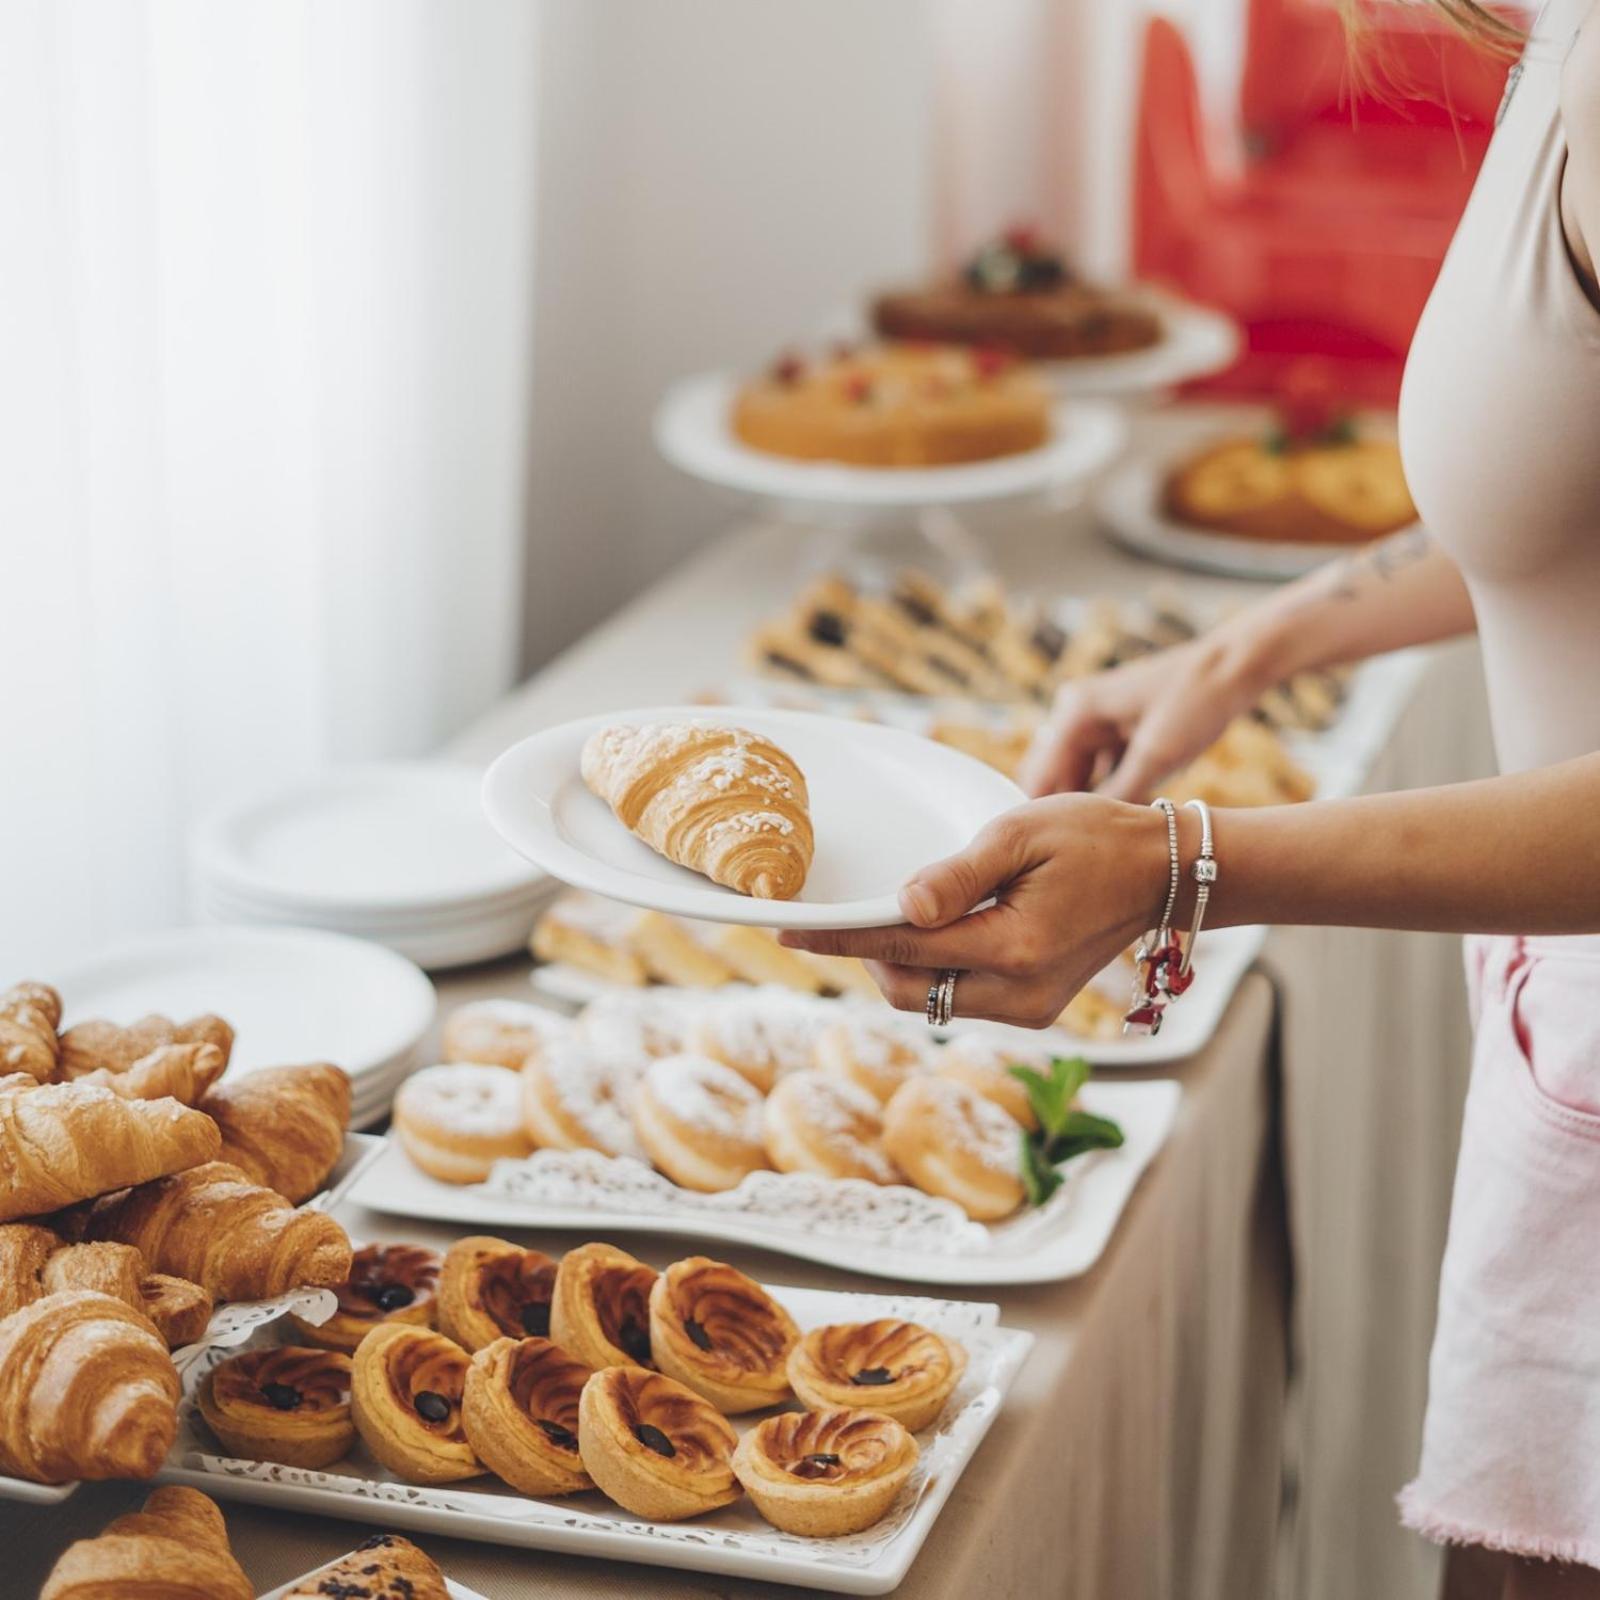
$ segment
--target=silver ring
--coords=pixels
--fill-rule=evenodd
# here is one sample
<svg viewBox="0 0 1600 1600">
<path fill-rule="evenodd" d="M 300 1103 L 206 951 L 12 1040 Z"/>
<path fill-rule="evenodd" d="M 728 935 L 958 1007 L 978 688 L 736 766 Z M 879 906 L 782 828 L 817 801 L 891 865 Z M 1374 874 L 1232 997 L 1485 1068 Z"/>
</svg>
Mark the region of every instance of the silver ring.
<svg viewBox="0 0 1600 1600">
<path fill-rule="evenodd" d="M 954 1012 L 954 1000 L 956 984 L 962 973 L 958 969 L 944 969 L 930 991 L 929 1004 L 930 1013 L 929 1021 L 931 1026 L 946 1027 L 951 1023 Z"/>
</svg>

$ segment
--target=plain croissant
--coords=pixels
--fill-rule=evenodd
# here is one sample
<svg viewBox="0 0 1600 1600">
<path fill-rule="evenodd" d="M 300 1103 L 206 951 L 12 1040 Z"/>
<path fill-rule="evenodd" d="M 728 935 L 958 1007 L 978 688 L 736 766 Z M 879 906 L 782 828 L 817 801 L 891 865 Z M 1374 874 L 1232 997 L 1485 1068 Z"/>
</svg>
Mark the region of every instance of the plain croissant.
<svg viewBox="0 0 1600 1600">
<path fill-rule="evenodd" d="M 169 1097 L 191 1106 L 198 1104 L 222 1075 L 227 1063 L 222 1051 L 211 1043 L 184 1043 L 157 1047 L 125 1070 L 97 1069 L 73 1080 L 79 1086 L 103 1086 L 123 1098 L 149 1100 Z"/>
<path fill-rule="evenodd" d="M 221 1084 L 202 1100 L 199 1107 L 217 1123 L 222 1135 L 221 1159 L 239 1167 L 248 1177 L 298 1204 L 318 1193 L 341 1155 L 351 1107 L 350 1078 L 337 1066 L 318 1064 L 260 1069 Z"/>
<path fill-rule="evenodd" d="M 59 1071 L 62 1078 L 73 1079 L 103 1069 L 115 1072 L 125 1071 L 160 1047 L 178 1044 L 212 1044 L 221 1051 L 225 1065 L 231 1053 L 234 1035 L 231 1026 L 223 1019 L 209 1013 L 181 1022 L 153 1013 L 128 1026 L 97 1019 L 77 1024 L 60 1034 Z"/>
<path fill-rule="evenodd" d="M 223 1517 L 215 1503 L 199 1491 L 179 1486 L 164 1486 L 152 1491 L 141 1510 L 115 1518 L 98 1537 L 76 1541 L 60 1557 L 40 1592 L 39 1600 L 161 1600 L 252 1600 L 255 1591 L 231 1553 Z"/>
<path fill-rule="evenodd" d="M 22 1072 L 43 1083 L 55 1075 L 60 1055 L 58 1031 L 62 1013 L 62 1004 L 59 994 L 47 985 L 23 981 L 0 994 L 0 1074 Z"/>
<path fill-rule="evenodd" d="M 343 1228 L 325 1213 L 293 1207 L 277 1193 L 251 1182 L 240 1169 L 218 1160 L 98 1201 L 87 1213 L 82 1237 L 128 1244 L 140 1249 L 150 1270 L 189 1280 L 223 1300 L 261 1300 L 300 1287 L 332 1286 L 346 1281 L 352 1264 L 352 1249 Z"/>
<path fill-rule="evenodd" d="M 766 899 L 792 899 L 802 889 L 815 850 L 806 783 L 794 761 L 774 743 L 744 729 L 694 723 L 637 726 L 617 725 L 598 731 L 586 741 L 581 758 L 581 773 L 588 788 L 609 804 L 622 823 L 662 855 L 740 893 Z"/>
<path fill-rule="evenodd" d="M 50 1294 L 0 1321 L 0 1471 L 37 1482 L 60 1483 L 76 1479 L 149 1478 L 159 1469 L 176 1437 L 179 1382 L 166 1346 L 149 1319 L 121 1301 L 86 1289 Z"/>
</svg>

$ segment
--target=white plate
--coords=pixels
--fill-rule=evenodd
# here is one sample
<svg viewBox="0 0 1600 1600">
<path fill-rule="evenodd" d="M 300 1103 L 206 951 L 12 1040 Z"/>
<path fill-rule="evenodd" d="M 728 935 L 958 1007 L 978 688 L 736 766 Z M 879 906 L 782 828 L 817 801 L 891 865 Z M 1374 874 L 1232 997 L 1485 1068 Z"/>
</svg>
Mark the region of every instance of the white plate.
<svg viewBox="0 0 1600 1600">
<path fill-rule="evenodd" d="M 484 779 L 483 800 L 490 820 L 510 844 L 562 881 L 631 904 L 716 922 L 787 928 L 846 928 L 899 924 L 897 890 L 914 871 L 968 844 L 986 822 L 1023 801 L 1022 792 L 1007 778 L 969 756 L 902 730 L 798 712 L 743 708 L 709 711 L 704 706 L 654 708 L 590 717 L 545 730 L 511 747 L 492 766 Z M 780 744 L 807 778 L 816 851 L 806 885 L 796 901 L 759 900 L 737 894 L 661 857 L 626 829 L 581 780 L 578 758 L 590 733 L 615 723 L 653 724 L 684 721 L 745 727 Z"/>
<path fill-rule="evenodd" d="M 334 1562 L 326 1562 L 297 1578 L 268 1592 L 259 1600 L 281 1600 L 302 1586 L 307 1579 L 314 1578 Z M 445 1577 L 445 1587 L 452 1600 L 486 1600 L 480 1593 Z"/>
<path fill-rule="evenodd" d="M 976 463 L 930 468 L 876 468 L 791 460 L 756 450 L 740 442 L 729 427 L 730 410 L 742 379 L 723 372 L 683 379 L 670 390 L 656 413 L 654 427 L 657 446 L 668 461 L 692 477 L 759 499 L 794 506 L 822 505 L 865 509 L 910 509 L 1011 500 L 1050 493 L 1075 484 L 1107 465 L 1121 449 L 1126 436 L 1126 421 L 1115 407 L 1095 401 L 1059 402 L 1052 411 L 1053 439 L 1038 449 Z"/>
<path fill-rule="evenodd" d="M 968 1369 L 940 1420 L 918 1435 L 923 1457 L 899 1500 L 880 1523 L 860 1534 L 825 1540 L 786 1534 L 766 1523 L 745 1499 L 703 1518 L 674 1524 L 648 1522 L 616 1507 L 596 1493 L 551 1501 L 532 1500 L 486 1478 L 433 1489 L 400 1484 L 359 1448 L 349 1460 L 323 1472 L 222 1458 L 188 1403 L 179 1441 L 160 1480 L 288 1511 L 335 1516 L 405 1530 L 790 1584 L 841 1594 L 887 1594 L 903 1580 L 951 1492 L 982 1442 L 1032 1345 L 1032 1334 L 1000 1327 L 997 1305 L 767 1286 L 804 1330 L 831 1323 L 888 1317 L 910 1319 L 960 1340 L 968 1348 Z M 204 1371 L 205 1362 L 186 1373 L 185 1386 L 191 1397 Z M 759 1418 L 731 1418 L 741 1432 Z"/>
<path fill-rule="evenodd" d="M 972 1222 L 954 1204 L 905 1187 L 773 1172 L 754 1173 L 732 1191 L 705 1196 L 681 1189 L 639 1162 L 583 1152 L 540 1151 L 525 1160 L 500 1162 L 485 1184 L 443 1185 L 418 1171 L 393 1139 L 349 1191 L 352 1203 L 394 1215 L 426 1218 L 473 1227 L 558 1228 L 595 1237 L 630 1231 L 747 1244 L 871 1276 L 942 1285 L 994 1285 L 1053 1281 L 1083 1274 L 1099 1259 L 1143 1171 L 1170 1132 L 1182 1093 L 1176 1081 L 1092 1082 L 1082 1091 L 1085 1107 L 1121 1123 L 1126 1141 L 1119 1149 L 1092 1153 L 1069 1164 L 1064 1184 L 1046 1204 L 990 1226 Z"/>
<path fill-rule="evenodd" d="M 180 1019 L 205 1012 L 220 1014 L 235 1028 L 236 1038 L 229 1069 L 232 1074 L 267 1065 L 324 1060 L 340 1065 L 356 1081 L 413 1053 L 432 1022 L 436 1003 L 432 984 L 410 961 L 376 944 L 318 930 L 212 927 L 166 931 L 128 942 L 61 974 L 55 982 L 64 998 L 66 1025 L 96 1017 L 126 1023 L 153 1011 Z"/>
<path fill-rule="evenodd" d="M 273 904 L 372 914 L 387 911 L 413 911 L 520 893 L 537 877 L 485 827 L 476 799 L 480 773 L 473 767 L 448 763 L 393 763 L 339 769 L 214 815 L 201 825 L 195 837 L 196 864 L 205 879 Z"/>
<path fill-rule="evenodd" d="M 1083 397 L 1128 398 L 1163 390 L 1225 369 L 1236 359 L 1242 343 L 1238 324 L 1224 312 L 1201 306 L 1155 290 L 1140 290 L 1133 297 L 1149 305 L 1163 321 L 1164 338 L 1148 348 L 1112 355 L 1040 363 L 1041 369 L 1061 394 Z"/>
</svg>

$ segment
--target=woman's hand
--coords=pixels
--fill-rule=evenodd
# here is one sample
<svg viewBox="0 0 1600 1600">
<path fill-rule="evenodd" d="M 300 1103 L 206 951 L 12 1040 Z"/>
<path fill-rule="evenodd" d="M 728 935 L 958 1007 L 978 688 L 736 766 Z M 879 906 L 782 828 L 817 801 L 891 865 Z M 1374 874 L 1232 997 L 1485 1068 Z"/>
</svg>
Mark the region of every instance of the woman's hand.
<svg viewBox="0 0 1600 1600">
<path fill-rule="evenodd" d="M 994 820 L 965 850 L 917 873 L 899 894 L 906 926 L 841 932 L 784 932 L 783 943 L 821 953 L 862 957 L 889 1003 L 903 1010 L 923 1013 L 930 987 L 944 968 L 961 970 L 955 997 L 956 1014 L 1036 1027 L 1052 1025 L 1070 999 L 1100 970 L 1157 920 L 1169 877 L 1166 825 L 1158 811 L 1081 793 L 1033 801 Z"/>
</svg>

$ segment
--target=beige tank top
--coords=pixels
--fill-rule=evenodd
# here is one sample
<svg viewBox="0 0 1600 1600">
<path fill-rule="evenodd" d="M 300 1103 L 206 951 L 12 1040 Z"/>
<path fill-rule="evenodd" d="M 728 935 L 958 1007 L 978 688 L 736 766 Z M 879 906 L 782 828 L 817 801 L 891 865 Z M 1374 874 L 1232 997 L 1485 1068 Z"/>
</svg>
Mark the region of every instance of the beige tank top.
<svg viewBox="0 0 1600 1600">
<path fill-rule="evenodd" d="M 1600 311 L 1589 301 L 1566 246 L 1558 198 L 1567 149 L 1558 105 L 1561 65 L 1594 0 L 1548 0 L 1512 78 L 1498 128 L 1413 342 L 1400 401 L 1401 446 L 1410 485 L 1427 527 L 1462 567 L 1476 609 L 1499 761 L 1503 771 L 1521 770 L 1600 751 Z"/>
</svg>

